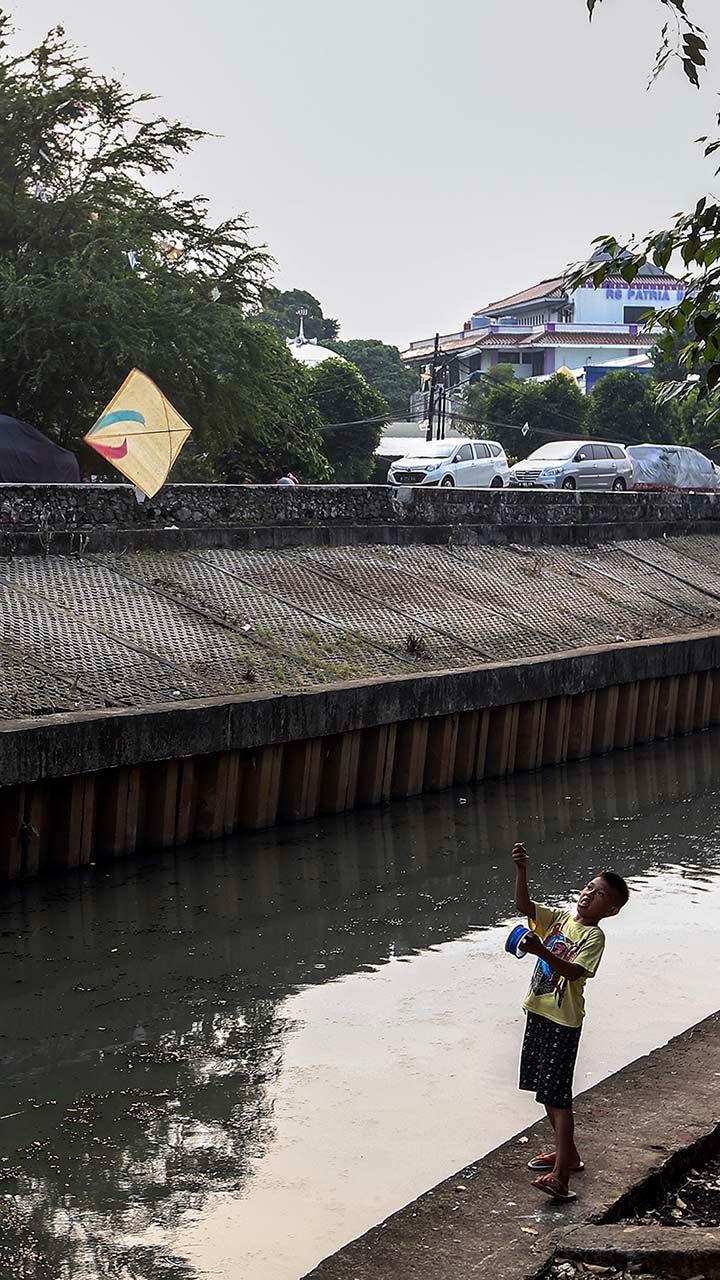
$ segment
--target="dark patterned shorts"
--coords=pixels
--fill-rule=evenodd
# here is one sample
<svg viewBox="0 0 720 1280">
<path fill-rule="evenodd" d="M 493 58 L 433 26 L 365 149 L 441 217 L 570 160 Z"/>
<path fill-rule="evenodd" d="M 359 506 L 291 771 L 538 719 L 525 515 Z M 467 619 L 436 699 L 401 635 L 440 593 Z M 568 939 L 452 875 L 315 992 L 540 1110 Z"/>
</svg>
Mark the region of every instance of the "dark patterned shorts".
<svg viewBox="0 0 720 1280">
<path fill-rule="evenodd" d="M 523 1090 L 535 1091 L 537 1103 L 560 1109 L 570 1108 L 572 1104 L 572 1087 L 575 1064 L 582 1027 L 572 1028 L 563 1026 L 529 1011 L 521 1056 L 519 1088 Z"/>
</svg>

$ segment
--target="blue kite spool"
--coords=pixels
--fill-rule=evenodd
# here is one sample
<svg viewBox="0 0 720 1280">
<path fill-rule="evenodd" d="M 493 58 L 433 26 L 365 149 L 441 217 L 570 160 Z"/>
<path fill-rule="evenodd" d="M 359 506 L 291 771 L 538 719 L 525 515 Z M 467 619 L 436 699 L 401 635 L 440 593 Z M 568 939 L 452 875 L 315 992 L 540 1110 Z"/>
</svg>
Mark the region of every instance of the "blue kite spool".
<svg viewBox="0 0 720 1280">
<path fill-rule="evenodd" d="M 530 935 L 531 931 L 526 927 L 522 925 L 518 925 L 512 929 L 505 943 L 505 950 L 518 958 L 523 958 L 527 953 L 524 948 L 523 944 L 526 938 Z"/>
</svg>

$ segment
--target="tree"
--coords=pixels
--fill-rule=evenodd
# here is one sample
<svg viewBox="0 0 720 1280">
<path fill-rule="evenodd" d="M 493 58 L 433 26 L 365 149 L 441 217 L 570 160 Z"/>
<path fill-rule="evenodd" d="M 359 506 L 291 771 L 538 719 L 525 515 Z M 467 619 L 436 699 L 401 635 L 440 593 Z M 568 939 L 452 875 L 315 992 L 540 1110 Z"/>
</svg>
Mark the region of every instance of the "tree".
<svg viewBox="0 0 720 1280">
<path fill-rule="evenodd" d="M 336 482 L 345 483 L 367 483 L 373 471 L 374 455 L 381 436 L 381 429 L 388 412 L 387 402 L 366 381 L 358 369 L 352 364 L 339 360 L 327 359 L 312 371 L 311 397 L 327 426 L 323 432 L 324 452 L 334 469 Z M 337 427 L 337 423 L 348 423 L 347 427 Z"/>
<path fill-rule="evenodd" d="M 615 440 L 627 444 L 650 443 L 679 443 L 682 437 L 683 422 L 677 406 L 658 400 L 656 385 L 648 375 L 635 370 L 607 372 L 596 384 L 587 402 L 588 410 L 587 422 L 590 436 L 597 438 Z"/>
<path fill-rule="evenodd" d="M 233 376 L 224 388 L 228 429 L 226 433 L 227 447 L 216 456 L 219 474 L 233 483 L 267 479 L 272 469 L 291 470 L 305 483 L 329 482 L 334 476 L 327 458 L 322 430 L 323 418 L 312 398 L 313 379 L 309 370 L 292 356 L 276 333 L 264 325 L 246 324 Z"/>
<path fill-rule="evenodd" d="M 525 456 L 550 440 L 567 437 L 583 437 L 586 433 L 587 402 L 574 379 L 560 373 L 542 382 L 511 377 L 512 366 L 498 366 L 469 387 L 467 401 L 467 418 L 483 425 L 486 437 L 497 440 L 511 457 Z"/>
<path fill-rule="evenodd" d="M 356 365 L 367 381 L 387 402 L 392 415 L 402 418 L 408 416 L 410 395 L 418 388 L 417 376 L 403 364 L 398 348 L 376 339 L 352 339 L 344 341 L 331 341 L 326 344 L 334 351 Z"/>
<path fill-rule="evenodd" d="M 502 362 L 485 372 L 471 375 L 470 387 L 487 388 L 500 385 L 513 386 L 517 380 L 514 365 Z"/>
<path fill-rule="evenodd" d="M 676 407 L 681 420 L 679 442 L 705 452 L 711 452 L 718 449 L 718 424 L 707 399 L 701 399 L 697 388 L 687 395 Z"/>
<path fill-rule="evenodd" d="M 700 379 L 699 397 L 706 400 L 720 384 L 720 314 L 717 307 L 717 298 L 720 287 L 720 202 L 703 196 L 691 212 L 678 214 L 668 228 L 623 243 L 614 235 L 599 236 L 594 242 L 598 249 L 589 261 L 573 270 L 568 279 L 572 288 L 589 282 L 599 287 L 610 275 L 620 274 L 628 284 L 632 284 L 641 268 L 649 261 L 665 271 L 673 258 L 681 260 L 683 267 L 681 278 L 686 286 L 685 298 L 677 305 L 657 313 L 656 319 L 662 330 L 657 343 L 661 357 L 678 366 L 682 380 L 666 383 L 661 394 L 665 397 L 695 394 L 694 384 L 687 382 L 687 374 L 697 374 Z M 696 87 L 706 62 L 707 45 L 702 30 L 690 19 L 687 0 L 659 0 L 673 19 L 673 33 L 669 21 L 663 28 L 661 45 L 656 64 L 656 73 L 664 68 L 672 55 L 680 58 L 686 76 Z M 720 139 L 705 136 L 699 139 L 707 158 L 720 152 Z M 590 16 L 603 0 L 587 0 Z M 710 418 L 720 412 L 716 400 L 710 409 Z"/>
<path fill-rule="evenodd" d="M 655 59 L 654 77 L 658 75 L 665 67 L 672 57 L 677 57 L 681 60 L 684 72 L 692 84 L 699 88 L 699 70 L 705 66 L 707 47 L 702 29 L 690 19 L 688 11 L 688 0 L 657 0 L 667 10 L 668 18 L 661 31 L 661 43 Z M 591 20 L 598 4 L 603 0 L 585 0 Z"/>
<path fill-rule="evenodd" d="M 319 450 L 318 417 L 307 405 L 307 389 L 290 355 L 270 330 L 251 324 L 267 274 L 268 255 L 253 243 L 244 214 L 212 225 L 204 199 L 156 193 L 160 181 L 203 134 L 149 112 L 150 96 L 129 94 L 118 81 L 94 74 L 57 27 L 31 52 L 14 56 L 9 53 L 10 19 L 0 11 L 0 406 L 36 424 L 63 443 L 77 443 L 134 365 L 155 379 L 194 428 L 193 452 L 204 475 L 214 471 L 213 457 L 232 446 L 237 435 L 257 442 L 256 455 L 288 415 L 300 452 L 309 450 L 316 470 L 329 472 Z"/>
<path fill-rule="evenodd" d="M 297 336 L 299 327 L 299 310 L 303 309 L 308 313 L 303 317 L 305 337 L 323 342 L 336 339 L 339 332 L 339 321 L 324 317 L 321 304 L 313 295 L 303 290 L 296 289 L 281 291 L 273 287 L 266 287 L 261 294 L 262 311 L 259 316 L 260 321 L 271 326 L 284 338 L 293 338 Z"/>
</svg>

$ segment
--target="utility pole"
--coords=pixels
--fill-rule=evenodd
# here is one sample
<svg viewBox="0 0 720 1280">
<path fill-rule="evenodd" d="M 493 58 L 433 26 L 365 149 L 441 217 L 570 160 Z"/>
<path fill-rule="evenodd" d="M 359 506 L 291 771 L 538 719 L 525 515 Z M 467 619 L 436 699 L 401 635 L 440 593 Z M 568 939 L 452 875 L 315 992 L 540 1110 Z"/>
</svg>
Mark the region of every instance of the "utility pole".
<svg viewBox="0 0 720 1280">
<path fill-rule="evenodd" d="M 441 396 L 441 403 L 439 421 L 438 440 L 444 440 L 446 432 L 446 423 L 449 395 L 449 367 L 447 363 L 443 367 L 442 373 Z"/>
<path fill-rule="evenodd" d="M 430 385 L 428 411 L 428 423 L 426 433 L 426 441 L 433 441 L 433 424 L 435 405 L 435 395 L 437 371 L 437 365 L 439 353 L 439 333 L 436 333 L 435 338 L 432 368 Z"/>
</svg>

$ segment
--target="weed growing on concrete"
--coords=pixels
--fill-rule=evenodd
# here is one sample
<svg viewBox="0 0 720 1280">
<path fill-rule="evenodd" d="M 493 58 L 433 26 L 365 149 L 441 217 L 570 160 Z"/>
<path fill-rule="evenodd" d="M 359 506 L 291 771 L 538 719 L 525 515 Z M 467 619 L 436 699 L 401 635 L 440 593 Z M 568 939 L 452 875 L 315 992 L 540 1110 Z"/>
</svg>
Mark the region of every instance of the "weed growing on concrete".
<svg viewBox="0 0 720 1280">
<path fill-rule="evenodd" d="M 405 643 L 405 648 L 408 653 L 420 658 L 428 656 L 428 646 L 427 641 L 424 635 L 418 633 L 410 632 L 406 638 Z"/>
</svg>

